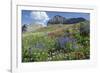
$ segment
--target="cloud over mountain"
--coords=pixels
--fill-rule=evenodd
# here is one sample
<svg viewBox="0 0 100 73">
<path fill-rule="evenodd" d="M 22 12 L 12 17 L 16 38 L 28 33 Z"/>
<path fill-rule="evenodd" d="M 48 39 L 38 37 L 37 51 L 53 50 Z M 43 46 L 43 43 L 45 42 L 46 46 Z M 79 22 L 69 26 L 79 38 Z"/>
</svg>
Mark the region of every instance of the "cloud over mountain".
<svg viewBox="0 0 100 73">
<path fill-rule="evenodd" d="M 34 11 L 30 13 L 30 15 L 33 21 L 33 23 L 38 24 L 43 24 L 41 25 L 46 26 L 46 21 L 50 20 L 49 19 L 49 18 L 46 12 L 40 11 L 41 12 L 37 11 Z"/>
</svg>

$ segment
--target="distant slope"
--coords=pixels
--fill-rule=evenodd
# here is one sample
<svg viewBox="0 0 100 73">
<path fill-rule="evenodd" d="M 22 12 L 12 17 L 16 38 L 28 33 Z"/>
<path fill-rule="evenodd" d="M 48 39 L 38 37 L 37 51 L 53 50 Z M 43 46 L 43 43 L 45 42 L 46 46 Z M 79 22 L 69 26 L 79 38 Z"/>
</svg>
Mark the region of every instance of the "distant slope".
<svg viewBox="0 0 100 73">
<path fill-rule="evenodd" d="M 49 32 L 59 30 L 66 29 L 74 25 L 64 25 L 56 24 L 54 25 L 50 25 L 46 27 L 38 29 L 37 28 L 37 32 Z"/>
<path fill-rule="evenodd" d="M 27 26 L 27 32 L 33 32 L 37 30 L 38 29 L 42 28 L 44 27 L 40 24 L 31 24 Z"/>
<path fill-rule="evenodd" d="M 26 27 L 26 31 L 25 32 L 27 33 L 32 32 L 30 33 L 35 32 L 46 32 L 46 33 L 58 31 L 62 31 L 69 30 L 70 29 L 71 30 L 70 26 L 71 27 L 73 27 L 73 28 L 77 27 L 78 29 L 82 29 L 79 31 L 84 32 L 90 31 L 88 30 L 90 30 L 89 27 L 89 23 L 90 25 L 89 21 L 85 21 L 81 22 L 73 24 L 69 25 L 71 24 L 58 24 L 50 25 L 46 27 L 45 27 L 40 24 L 35 24 L 27 25 Z M 60 32 L 56 32 L 58 33 Z M 88 33 L 89 33 L 90 32 L 88 32 Z"/>
</svg>

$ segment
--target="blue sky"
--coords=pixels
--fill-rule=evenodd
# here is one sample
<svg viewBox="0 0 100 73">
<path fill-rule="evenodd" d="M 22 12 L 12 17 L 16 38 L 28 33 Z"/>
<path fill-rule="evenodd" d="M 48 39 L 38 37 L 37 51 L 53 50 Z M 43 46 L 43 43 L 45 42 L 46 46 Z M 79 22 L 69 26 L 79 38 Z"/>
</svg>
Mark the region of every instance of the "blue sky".
<svg viewBox="0 0 100 73">
<path fill-rule="evenodd" d="M 85 13 L 73 12 L 55 12 L 47 11 L 49 12 L 45 11 L 38 11 L 26 10 L 22 10 L 22 17 L 21 15 L 22 19 L 22 24 L 41 24 L 46 25 L 47 21 L 56 15 L 58 15 L 62 16 L 66 18 L 73 18 L 82 17 L 88 20 L 90 20 L 90 14 L 89 13 Z"/>
</svg>

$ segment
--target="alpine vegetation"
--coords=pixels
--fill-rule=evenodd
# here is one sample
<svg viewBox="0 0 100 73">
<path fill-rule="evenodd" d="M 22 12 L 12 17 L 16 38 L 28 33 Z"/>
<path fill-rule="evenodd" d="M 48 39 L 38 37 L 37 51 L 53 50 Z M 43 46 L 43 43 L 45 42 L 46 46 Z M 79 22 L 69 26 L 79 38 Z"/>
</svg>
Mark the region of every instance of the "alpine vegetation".
<svg viewBox="0 0 100 73">
<path fill-rule="evenodd" d="M 22 62 L 30 62 L 53 61 L 62 61 L 79 60 L 83 60 L 90 59 L 90 27 L 89 14 L 87 13 L 82 13 L 62 12 L 38 11 L 26 10 L 22 10 Z"/>
</svg>

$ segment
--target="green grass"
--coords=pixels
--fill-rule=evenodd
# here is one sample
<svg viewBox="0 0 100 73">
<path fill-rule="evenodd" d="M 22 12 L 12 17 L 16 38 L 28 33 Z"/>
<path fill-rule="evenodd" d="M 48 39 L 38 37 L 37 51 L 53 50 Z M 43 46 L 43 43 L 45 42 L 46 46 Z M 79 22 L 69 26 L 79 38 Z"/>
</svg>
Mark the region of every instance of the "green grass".
<svg viewBox="0 0 100 73">
<path fill-rule="evenodd" d="M 89 59 L 90 57 L 90 43 L 88 42 L 90 42 L 89 38 L 90 40 L 89 36 L 85 35 L 86 36 L 80 35 L 80 31 L 78 30 L 80 27 L 80 23 L 73 25 L 62 25 L 64 26 L 56 25 L 52 25 L 47 27 L 41 28 L 37 30 L 34 32 L 26 32 L 22 34 L 22 62 L 33 62 L 48 61 L 57 61 L 66 60 L 64 61 L 71 60 L 80 60 Z M 61 36 L 65 36 L 77 39 L 76 45 L 79 47 L 75 49 L 72 47 L 72 43 L 66 43 L 66 47 L 63 51 L 59 46 L 59 45 L 56 44 L 56 39 L 60 37 L 63 37 Z M 55 32 L 54 34 L 52 35 L 56 37 L 52 37 L 48 36 L 48 32 Z M 70 35 L 66 35 L 63 33 L 70 33 Z M 29 48 L 33 49 L 31 51 L 31 52 L 30 54 Z M 59 31 L 59 32 L 58 33 L 54 31 L 56 30 Z M 55 49 L 61 49 L 60 51 Z M 57 35 L 60 34 L 60 36 Z M 64 29 L 62 30 L 60 29 Z M 58 30 L 60 30 L 62 31 L 60 31 Z"/>
</svg>

